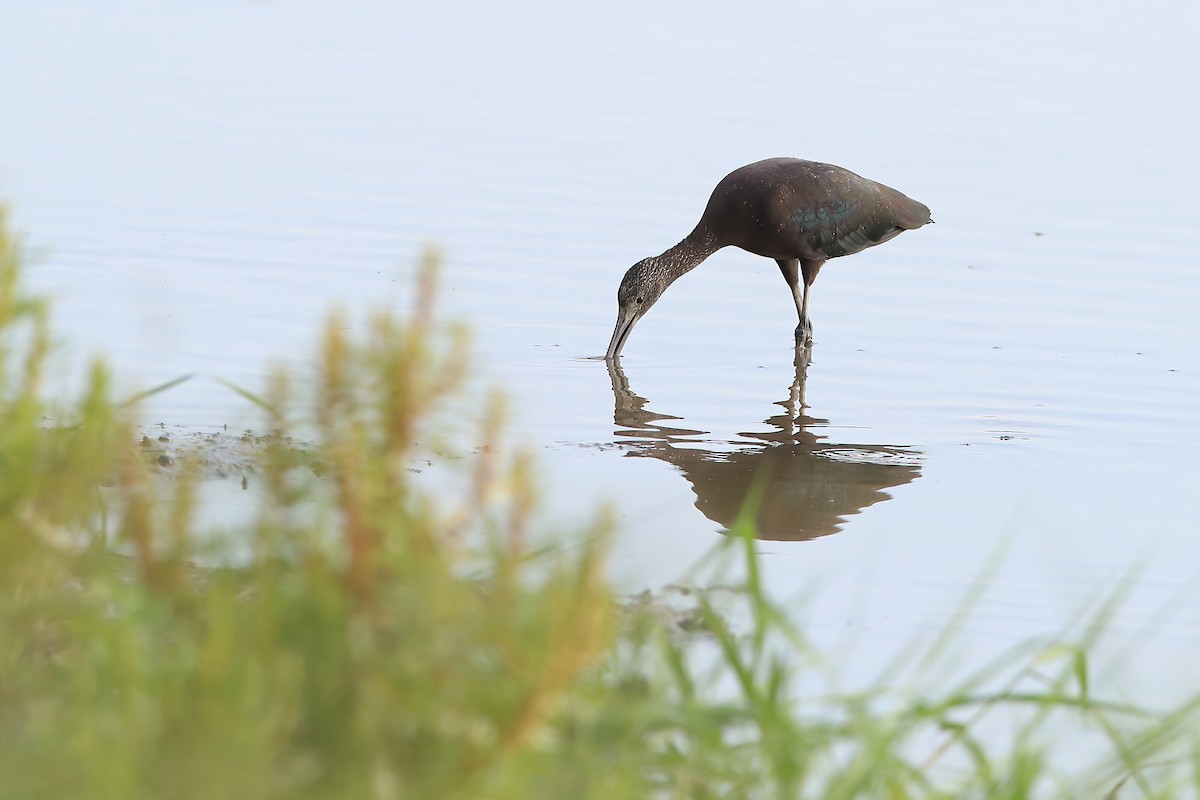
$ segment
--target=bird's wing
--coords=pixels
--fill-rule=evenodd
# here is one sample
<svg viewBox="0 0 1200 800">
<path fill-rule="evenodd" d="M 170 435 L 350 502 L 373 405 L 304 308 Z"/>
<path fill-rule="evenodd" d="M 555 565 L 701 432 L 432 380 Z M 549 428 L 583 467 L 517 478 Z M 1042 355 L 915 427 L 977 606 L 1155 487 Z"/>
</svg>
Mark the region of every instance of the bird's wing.
<svg viewBox="0 0 1200 800">
<path fill-rule="evenodd" d="M 889 240 L 906 230 L 920 227 L 929 221 L 929 210 L 922 204 L 886 186 L 854 176 L 855 180 L 840 194 L 832 194 L 824 201 L 793 216 L 793 220 L 803 229 L 813 250 L 827 259 L 856 253 Z"/>
<path fill-rule="evenodd" d="M 792 222 L 800 228 L 814 254 L 830 258 L 853 254 L 891 239 L 904 230 L 889 214 L 885 213 L 879 198 L 861 195 L 853 200 L 839 198 L 796 213 L 792 217 Z"/>
</svg>

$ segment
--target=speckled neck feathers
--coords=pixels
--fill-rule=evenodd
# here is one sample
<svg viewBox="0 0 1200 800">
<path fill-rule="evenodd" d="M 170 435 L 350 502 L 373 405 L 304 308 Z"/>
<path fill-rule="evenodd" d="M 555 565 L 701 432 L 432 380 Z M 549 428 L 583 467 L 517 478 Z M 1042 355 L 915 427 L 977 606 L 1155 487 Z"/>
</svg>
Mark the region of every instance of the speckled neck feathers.
<svg viewBox="0 0 1200 800">
<path fill-rule="evenodd" d="M 668 285 L 700 264 L 722 246 L 710 230 L 703 226 L 699 226 L 681 241 L 658 256 L 646 260 L 648 268 L 659 273 L 660 278 Z"/>
</svg>

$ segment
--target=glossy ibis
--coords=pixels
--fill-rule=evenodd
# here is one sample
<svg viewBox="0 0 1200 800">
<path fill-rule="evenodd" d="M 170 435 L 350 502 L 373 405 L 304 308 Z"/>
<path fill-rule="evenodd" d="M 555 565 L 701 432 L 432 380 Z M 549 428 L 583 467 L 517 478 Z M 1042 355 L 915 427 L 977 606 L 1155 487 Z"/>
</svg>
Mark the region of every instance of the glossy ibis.
<svg viewBox="0 0 1200 800">
<path fill-rule="evenodd" d="M 640 261 L 627 271 L 618 290 L 619 317 L 605 358 L 617 358 L 636 323 L 666 290 L 669 285 L 723 247 L 733 245 L 761 256 L 775 259 L 793 295 L 799 319 L 795 334 L 797 345 L 808 345 L 813 337 L 808 312 L 809 290 L 826 260 L 855 253 L 887 241 L 906 230 L 914 230 L 932 221 L 929 208 L 892 188 L 867 179 L 839 166 L 791 158 L 773 158 L 740 167 L 718 183 L 697 226 L 685 239 L 663 253 Z"/>
</svg>

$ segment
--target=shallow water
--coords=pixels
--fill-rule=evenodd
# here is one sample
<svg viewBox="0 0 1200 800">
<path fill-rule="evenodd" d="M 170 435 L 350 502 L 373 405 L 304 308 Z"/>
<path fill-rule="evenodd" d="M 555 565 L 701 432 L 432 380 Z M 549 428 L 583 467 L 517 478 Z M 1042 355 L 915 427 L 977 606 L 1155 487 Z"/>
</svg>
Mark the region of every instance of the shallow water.
<svg viewBox="0 0 1200 800">
<path fill-rule="evenodd" d="M 1200 365 L 1198 361 L 1200 121 L 1200 9 L 1188 6 L 1015 3 L 998 10 L 925 2 L 868 13 L 750 3 L 713 12 L 678 3 L 522 12 L 482 5 L 409 8 L 374 0 L 352 3 L 104 3 L 83 1 L 7 7 L 0 31 L 0 191 L 40 257 L 32 281 L 58 298 L 56 319 L 78 358 L 95 348 L 110 353 L 131 392 L 194 371 L 200 377 L 153 400 L 148 420 L 204 430 L 255 424 L 253 411 L 210 376 L 257 386 L 266 362 L 311 356 L 315 323 L 330 305 L 403 304 L 421 243 L 438 242 L 447 255 L 445 309 L 475 326 L 482 380 L 510 391 L 518 436 L 539 445 L 552 520 L 573 525 L 606 500 L 616 501 L 623 530 L 613 569 L 629 590 L 671 582 L 720 538 L 761 464 L 771 468 L 762 509 L 768 576 L 779 593 L 809 595 L 804 613 L 817 640 L 856 651 L 846 668 L 866 674 L 896 644 L 941 624 L 1002 542 L 1008 551 L 965 636 L 982 648 L 1057 631 L 1081 605 L 1134 569 L 1139 580 L 1116 625 L 1160 682 L 1195 687 L 1184 667 L 1199 655 Z M 692 228 L 715 181 L 738 165 L 779 154 L 836 162 L 928 203 L 938 223 L 859 255 L 828 263 L 814 289 L 815 357 L 800 391 L 791 340 L 795 311 L 774 262 L 726 249 L 674 285 L 631 336 L 619 374 L 597 361 L 613 328 L 616 283 L 630 263 L 669 247 Z"/>
</svg>

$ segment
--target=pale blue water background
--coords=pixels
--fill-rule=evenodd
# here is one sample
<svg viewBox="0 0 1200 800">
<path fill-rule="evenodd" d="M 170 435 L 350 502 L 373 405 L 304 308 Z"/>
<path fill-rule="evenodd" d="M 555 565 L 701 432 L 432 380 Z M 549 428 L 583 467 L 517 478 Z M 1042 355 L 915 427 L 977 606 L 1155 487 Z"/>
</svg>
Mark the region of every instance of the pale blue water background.
<svg viewBox="0 0 1200 800">
<path fill-rule="evenodd" d="M 201 377 L 153 401 L 148 419 L 196 428 L 256 424 L 252 410 L 206 375 L 256 386 L 266 362 L 310 357 L 316 322 L 330 305 L 403 304 L 421 243 L 438 242 L 447 254 L 445 310 L 475 326 L 482 382 L 502 384 L 513 398 L 515 436 L 539 449 L 550 519 L 572 526 L 608 499 L 621 510 L 614 573 L 630 591 L 669 583 L 719 539 L 720 524 L 699 511 L 692 476 L 664 458 L 624 458 L 637 441 L 663 454 L 662 440 L 614 423 L 614 395 L 601 354 L 612 330 L 617 280 L 632 262 L 665 249 L 691 230 L 715 182 L 732 168 L 766 156 L 793 155 L 838 163 L 914 196 L 932 207 L 937 224 L 824 268 L 812 296 L 817 345 L 805 392 L 817 444 L 891 448 L 908 454 L 920 477 L 893 485 L 835 533 L 809 542 L 763 542 L 769 579 L 779 594 L 809 593 L 805 616 L 818 642 L 847 651 L 846 672 L 867 675 L 900 643 L 940 625 L 1000 542 L 1009 542 L 1003 568 L 965 630 L 965 645 L 983 650 L 1057 631 L 1079 606 L 1138 565 L 1139 583 L 1116 624 L 1118 637 L 1137 637 L 1134 685 L 1195 691 L 1200 651 L 1200 327 L 1200 193 L 1200 9 L 1164 3 L 863 4 L 742 3 L 715 11 L 684 3 L 514 9 L 486 4 L 251 2 L 78 2 L 0 4 L 0 192 L 40 259 L 30 280 L 58 298 L 56 318 L 77 362 L 93 349 L 108 352 L 130 390 L 196 371 Z M 701 450 L 728 454 L 772 433 L 791 388 L 794 309 L 774 263 L 730 249 L 678 282 L 639 326 L 622 359 L 630 389 Z"/>
</svg>

